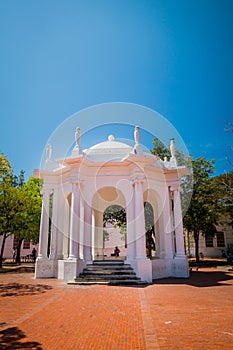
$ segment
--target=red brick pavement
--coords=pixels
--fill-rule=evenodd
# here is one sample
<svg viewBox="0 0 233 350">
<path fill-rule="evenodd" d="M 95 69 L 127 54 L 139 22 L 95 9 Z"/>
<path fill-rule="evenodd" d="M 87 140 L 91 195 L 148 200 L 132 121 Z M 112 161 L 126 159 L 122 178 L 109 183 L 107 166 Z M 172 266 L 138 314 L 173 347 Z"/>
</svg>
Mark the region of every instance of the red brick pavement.
<svg viewBox="0 0 233 350">
<path fill-rule="evenodd" d="M 214 269 L 201 269 L 193 273 L 190 279 L 162 279 L 144 288 L 108 286 L 68 286 L 64 282 L 53 279 L 34 279 L 32 273 L 14 273 L 0 274 L 0 349 L 38 349 L 49 350 L 56 349 L 73 350 L 104 349 L 108 350 L 163 349 L 222 349 L 226 350 L 233 349 L 233 273 L 221 271 Z"/>
</svg>

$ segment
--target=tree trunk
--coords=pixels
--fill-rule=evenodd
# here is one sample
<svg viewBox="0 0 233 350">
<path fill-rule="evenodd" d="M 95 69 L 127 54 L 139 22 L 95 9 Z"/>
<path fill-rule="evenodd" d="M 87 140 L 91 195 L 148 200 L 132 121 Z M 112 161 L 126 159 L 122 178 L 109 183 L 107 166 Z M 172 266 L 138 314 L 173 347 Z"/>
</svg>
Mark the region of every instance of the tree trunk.
<svg viewBox="0 0 233 350">
<path fill-rule="evenodd" d="M 21 247 L 23 240 L 24 239 L 19 239 L 18 242 L 16 249 L 16 263 L 20 264 L 21 262 L 20 257 L 21 253 L 20 255 L 21 251 Z"/>
<path fill-rule="evenodd" d="M 5 243 L 7 236 L 6 232 L 5 234 L 4 232 L 3 236 L 1 248 L 0 259 L 0 268 L 2 268 L 3 261 L 3 257 L 4 251 Z"/>
<path fill-rule="evenodd" d="M 188 250 L 188 255 L 190 258 L 191 253 L 190 248 L 190 233 L 191 232 L 187 231 L 187 242 L 188 248 L 187 246 Z"/>
<path fill-rule="evenodd" d="M 198 231 L 194 231 L 195 248 L 195 252 L 196 262 L 198 264 L 200 260 L 199 259 L 199 233 Z"/>
</svg>

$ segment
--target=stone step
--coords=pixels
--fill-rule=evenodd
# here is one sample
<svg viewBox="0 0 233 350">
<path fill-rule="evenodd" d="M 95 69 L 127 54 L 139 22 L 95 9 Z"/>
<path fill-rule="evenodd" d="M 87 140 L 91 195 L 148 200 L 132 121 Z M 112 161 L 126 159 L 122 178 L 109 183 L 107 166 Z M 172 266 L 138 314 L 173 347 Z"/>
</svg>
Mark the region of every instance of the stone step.
<svg viewBox="0 0 233 350">
<path fill-rule="evenodd" d="M 100 281 L 89 281 L 84 279 L 80 279 L 80 281 L 71 281 L 66 284 L 73 285 L 87 285 L 85 286 L 92 285 L 140 285 L 149 285 L 147 284 L 149 283 L 138 280 L 112 280 L 108 281 L 104 280 Z"/>
<path fill-rule="evenodd" d="M 126 265 L 128 264 L 124 264 L 124 261 L 120 261 L 119 259 L 119 261 L 109 260 L 94 260 L 93 263 L 93 265 L 102 265 L 100 264 L 105 265 Z"/>
<path fill-rule="evenodd" d="M 87 266 L 101 266 L 110 267 L 108 266 L 122 267 L 127 266 L 125 267 L 130 267 L 130 265 L 129 264 L 119 263 L 114 263 L 110 261 L 108 262 L 93 262 L 93 264 L 87 264 Z"/>
<path fill-rule="evenodd" d="M 138 286 L 143 285 L 148 285 L 148 283 L 144 281 L 140 281 L 142 280 L 140 279 L 136 280 L 111 280 L 109 284 L 110 285 L 140 285 Z"/>
<path fill-rule="evenodd" d="M 74 281 L 67 282 L 70 284 L 87 285 L 96 284 L 118 285 L 135 284 L 133 285 L 145 284 L 145 282 L 142 282 L 140 278 L 137 277 L 132 267 L 128 264 L 124 264 L 124 261 L 100 260 L 92 262 L 94 264 L 88 264 L 86 268 L 80 273 L 78 277 L 74 278 Z"/>
<path fill-rule="evenodd" d="M 136 280 L 140 280 L 140 278 L 136 277 L 136 275 L 102 275 L 101 274 L 97 275 L 86 275 L 80 274 L 80 276 L 74 279 L 76 281 L 81 279 L 90 280 L 109 280 L 113 279 L 116 280 L 120 279 L 124 280 L 125 279 Z"/>
<path fill-rule="evenodd" d="M 107 267 L 103 266 L 87 266 L 85 269 L 85 271 L 102 271 L 100 270 L 105 271 L 133 271 L 133 268 L 129 266 L 116 267 L 116 266 Z"/>
<path fill-rule="evenodd" d="M 94 284 L 103 285 L 109 285 L 109 281 L 88 281 L 84 279 L 80 279 L 79 281 L 75 281 L 77 280 L 67 282 L 67 284 L 72 285 L 96 285 Z"/>
<path fill-rule="evenodd" d="M 136 275 L 136 273 L 132 270 L 103 270 L 105 269 L 93 270 L 92 269 L 90 270 L 84 269 L 82 273 L 82 275 L 91 275 L 89 274 L 96 275 L 100 275 L 98 274 L 105 275 L 126 275 L 124 274 Z"/>
<path fill-rule="evenodd" d="M 103 266 L 97 266 L 99 267 L 93 266 L 89 266 L 84 269 L 87 271 L 102 271 L 100 270 L 107 271 L 132 271 L 134 270 L 130 267 L 113 267 L 113 266 L 108 268 Z"/>
</svg>

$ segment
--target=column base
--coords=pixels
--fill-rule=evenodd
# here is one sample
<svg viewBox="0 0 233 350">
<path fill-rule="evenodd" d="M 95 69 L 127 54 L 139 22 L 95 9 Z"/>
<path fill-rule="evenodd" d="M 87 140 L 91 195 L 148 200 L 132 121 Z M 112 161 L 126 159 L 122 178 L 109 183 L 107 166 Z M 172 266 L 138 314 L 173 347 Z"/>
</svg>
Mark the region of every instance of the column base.
<svg viewBox="0 0 233 350">
<path fill-rule="evenodd" d="M 81 273 L 86 266 L 86 263 L 82 260 L 78 260 L 77 258 L 71 259 L 70 258 L 66 260 L 59 260 L 58 263 L 58 278 L 64 280 L 65 282 L 72 281 Z"/>
<path fill-rule="evenodd" d="M 85 260 L 86 265 L 91 264 L 94 262 L 91 260 Z"/>
<path fill-rule="evenodd" d="M 38 255 L 36 259 L 36 261 L 41 260 L 48 260 L 50 259 L 46 256 L 42 256 Z"/>
<path fill-rule="evenodd" d="M 42 257 L 38 257 L 36 261 L 35 270 L 35 278 L 46 278 L 57 277 L 57 260 L 51 260 L 47 258 Z"/>
<path fill-rule="evenodd" d="M 157 279 L 161 278 L 172 277 L 186 278 L 189 277 L 189 272 L 188 261 L 186 257 L 187 256 L 180 258 L 177 257 L 172 259 L 166 258 L 167 259 L 156 258 L 151 260 L 152 264 L 152 273 L 153 279 Z"/>
<path fill-rule="evenodd" d="M 171 266 L 172 268 L 172 272 L 173 276 L 177 277 L 181 277 L 185 278 L 189 277 L 189 266 L 187 257 L 184 255 L 182 256 L 175 256 L 175 257 L 172 262 Z"/>
<path fill-rule="evenodd" d="M 177 259 L 186 259 L 186 255 L 184 254 L 176 254 L 174 258 Z"/>
<path fill-rule="evenodd" d="M 141 278 L 141 280 L 150 283 L 152 282 L 152 267 L 150 259 L 146 258 L 139 258 L 132 260 L 130 263 L 132 267 L 133 267 L 135 271 L 137 276 Z"/>
<path fill-rule="evenodd" d="M 68 258 L 69 261 L 77 261 L 78 259 L 78 258 L 72 255 L 71 254 Z"/>
</svg>

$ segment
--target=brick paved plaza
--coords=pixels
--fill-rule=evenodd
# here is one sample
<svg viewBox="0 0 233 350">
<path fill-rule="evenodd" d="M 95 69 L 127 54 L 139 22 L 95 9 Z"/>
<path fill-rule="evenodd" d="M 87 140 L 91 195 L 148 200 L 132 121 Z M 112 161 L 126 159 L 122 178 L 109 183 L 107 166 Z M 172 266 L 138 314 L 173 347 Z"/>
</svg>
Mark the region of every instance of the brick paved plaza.
<svg viewBox="0 0 233 350">
<path fill-rule="evenodd" d="M 0 273 L 0 324 L 1 328 L 0 349 L 42 349 L 47 350 L 58 349 L 77 350 L 96 349 L 132 349 L 211 349 L 233 349 L 233 272 L 205 268 L 194 271 L 189 279 L 177 279 L 173 278 L 158 280 L 153 284 L 145 287 L 94 286 L 68 286 L 64 282 L 53 279 L 34 279 L 33 273 Z"/>
</svg>

